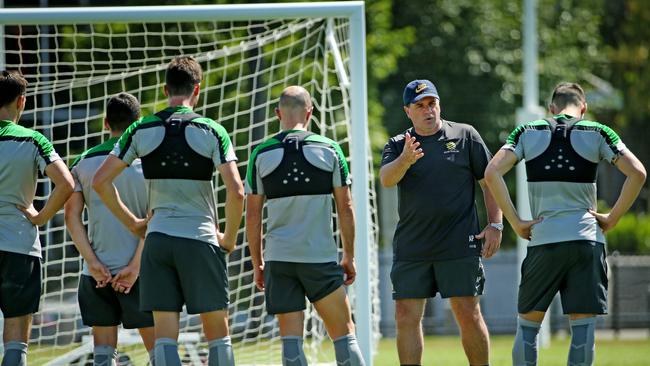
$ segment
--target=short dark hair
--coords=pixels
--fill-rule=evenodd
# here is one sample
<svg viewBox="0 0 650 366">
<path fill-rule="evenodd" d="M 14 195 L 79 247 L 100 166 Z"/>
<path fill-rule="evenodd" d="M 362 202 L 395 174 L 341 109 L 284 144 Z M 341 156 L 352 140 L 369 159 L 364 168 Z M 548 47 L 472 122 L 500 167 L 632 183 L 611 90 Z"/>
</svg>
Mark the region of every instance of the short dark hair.
<svg viewBox="0 0 650 366">
<path fill-rule="evenodd" d="M 28 84 L 26 80 L 19 71 L 13 71 L 3 70 L 0 79 L 0 108 L 4 107 L 9 104 L 15 101 L 20 95 L 24 95 Z"/>
<path fill-rule="evenodd" d="M 192 94 L 195 85 L 200 83 L 202 79 L 202 70 L 200 65 L 193 56 L 177 56 L 168 65 L 166 73 L 166 83 L 170 96 L 188 96 Z"/>
<path fill-rule="evenodd" d="M 551 104 L 560 110 L 561 110 L 567 107 L 567 105 L 572 105 L 576 106 L 581 107 L 586 101 L 585 93 L 580 85 L 576 83 L 566 82 L 562 82 L 557 85 L 554 90 L 551 99 Z"/>
<path fill-rule="evenodd" d="M 125 92 L 122 92 L 110 98 L 107 103 L 106 108 L 106 119 L 111 129 L 115 131 L 124 131 L 134 122 L 140 117 L 140 106 L 137 98 L 130 94 Z"/>
</svg>

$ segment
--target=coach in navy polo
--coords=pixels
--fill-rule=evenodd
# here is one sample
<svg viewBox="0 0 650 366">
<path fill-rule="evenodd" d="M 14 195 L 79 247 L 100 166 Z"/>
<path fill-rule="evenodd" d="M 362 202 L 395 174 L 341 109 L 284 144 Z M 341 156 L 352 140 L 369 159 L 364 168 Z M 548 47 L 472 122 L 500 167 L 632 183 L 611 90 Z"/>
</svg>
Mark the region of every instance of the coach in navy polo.
<svg viewBox="0 0 650 366">
<path fill-rule="evenodd" d="M 399 194 L 399 220 L 393 241 L 394 259 L 391 275 L 393 287 L 393 297 L 396 301 L 397 345 L 401 365 L 417 365 L 421 363 L 423 341 L 421 323 L 426 299 L 439 293 L 444 298 L 450 298 L 451 307 L 459 325 L 463 346 L 470 365 L 485 365 L 489 363 L 489 334 L 481 314 L 478 296 L 483 293 L 484 275 L 481 257 L 489 258 L 498 250 L 501 241 L 502 215 L 483 181 L 483 174 L 491 155 L 477 131 L 470 125 L 443 120 L 440 116 L 440 97 L 434 84 L 428 80 L 415 80 L 407 84 L 403 95 L 405 112 L 413 126 L 391 138 L 384 147 L 380 177 L 383 186 L 390 187 L 397 185 Z M 475 184 L 477 180 L 482 188 L 488 214 L 487 224 L 481 232 L 475 201 Z"/>
</svg>

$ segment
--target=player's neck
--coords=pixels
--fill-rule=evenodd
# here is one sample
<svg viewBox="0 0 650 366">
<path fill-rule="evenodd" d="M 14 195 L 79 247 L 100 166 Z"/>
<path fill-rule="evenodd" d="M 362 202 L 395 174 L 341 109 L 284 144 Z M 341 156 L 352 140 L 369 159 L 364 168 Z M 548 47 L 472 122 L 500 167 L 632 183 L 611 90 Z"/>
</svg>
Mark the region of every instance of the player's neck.
<svg viewBox="0 0 650 366">
<path fill-rule="evenodd" d="M 284 123 L 284 121 L 281 125 L 281 127 L 283 131 L 292 130 L 307 130 L 307 124 L 303 123 L 296 123 L 290 122 Z"/>
<path fill-rule="evenodd" d="M 192 109 L 194 108 L 193 100 L 192 96 L 173 96 L 168 99 L 168 103 L 170 107 L 188 107 Z"/>
<path fill-rule="evenodd" d="M 111 130 L 110 133 L 110 137 L 113 138 L 117 137 L 118 138 L 122 136 L 123 132 L 124 131 L 117 131 Z"/>
<path fill-rule="evenodd" d="M 573 117 L 579 117 L 581 118 L 583 116 L 580 108 L 568 107 L 554 114 L 557 115 L 567 115 Z"/>
<path fill-rule="evenodd" d="M 0 120 L 8 120 L 14 122 L 12 123 L 17 123 L 18 118 L 18 114 L 16 110 L 11 110 L 6 108 L 2 108 L 1 110 L 0 108 Z"/>
</svg>

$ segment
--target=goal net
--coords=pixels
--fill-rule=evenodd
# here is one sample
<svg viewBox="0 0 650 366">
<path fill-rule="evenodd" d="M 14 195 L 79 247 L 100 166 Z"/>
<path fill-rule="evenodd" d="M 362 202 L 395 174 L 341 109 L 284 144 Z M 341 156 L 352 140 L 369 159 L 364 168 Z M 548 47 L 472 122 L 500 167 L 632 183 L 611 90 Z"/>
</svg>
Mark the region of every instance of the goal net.
<svg viewBox="0 0 650 366">
<path fill-rule="evenodd" d="M 365 71 L 359 76 L 352 70 L 354 46 L 350 36 L 353 25 L 349 16 L 335 14 L 324 6 L 292 18 L 286 10 L 280 19 L 274 16 L 279 5 L 236 13 L 227 20 L 228 6 L 59 9 L 11 9 L 15 14 L 3 18 L 4 68 L 19 70 L 28 78 L 27 105 L 19 124 L 38 130 L 52 141 L 56 150 L 68 164 L 83 151 L 104 141 L 109 136 L 102 128 L 106 100 L 112 95 L 125 90 L 140 99 L 143 114 L 153 113 L 167 106 L 162 90 L 166 65 L 175 55 L 194 55 L 204 70 L 200 100 L 195 111 L 217 121 L 227 129 L 234 144 L 242 180 L 251 151 L 268 136 L 280 130 L 274 112 L 280 93 L 287 85 L 302 85 L 311 93 L 314 106 L 311 130 L 339 142 L 348 159 L 357 190 L 353 190 L 358 225 L 357 242 L 358 284 L 348 289 L 355 312 L 356 323 L 370 324 L 370 332 L 359 331 L 360 343 L 374 345 L 379 329 L 376 241 L 377 235 L 375 194 L 365 120 L 355 120 L 354 115 L 365 117 L 365 100 L 359 106 L 352 96 L 355 88 L 365 88 Z M 34 317 L 28 357 L 33 364 L 82 364 L 92 348 L 89 339 L 90 329 L 82 325 L 76 295 L 82 260 L 67 233 L 61 211 L 41 232 L 44 277 L 40 311 Z M 264 294 L 255 288 L 247 243 L 242 224 L 237 248 L 228 258 L 230 293 L 230 327 L 237 364 L 279 364 L 281 348 L 276 320 L 264 310 Z M 199 318 L 182 313 L 180 354 L 190 365 L 205 359 L 207 352 Z M 333 351 L 322 344 L 327 337 L 324 327 L 313 307 L 307 306 L 305 328 L 305 350 L 311 362 L 333 361 Z M 147 356 L 136 335 L 122 332 L 119 349 L 136 365 L 146 364 Z M 49 180 L 40 178 L 35 205 L 40 207 L 52 189 Z M 222 226 L 225 193 L 222 184 L 216 184 Z"/>
</svg>

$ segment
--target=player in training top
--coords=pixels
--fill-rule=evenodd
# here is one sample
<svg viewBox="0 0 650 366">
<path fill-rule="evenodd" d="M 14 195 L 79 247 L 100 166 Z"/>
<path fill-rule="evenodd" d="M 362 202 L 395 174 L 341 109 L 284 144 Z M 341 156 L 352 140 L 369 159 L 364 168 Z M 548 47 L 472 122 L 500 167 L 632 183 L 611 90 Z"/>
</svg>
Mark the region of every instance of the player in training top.
<svg viewBox="0 0 650 366">
<path fill-rule="evenodd" d="M 0 214 L 2 218 L 0 224 L 0 306 L 4 319 L 3 335 L 4 351 L 2 366 L 21 366 L 26 364 L 27 343 L 29 338 L 33 314 L 38 310 L 41 290 L 41 248 L 37 226 L 46 224 L 64 204 L 74 188 L 73 180 L 66 166 L 55 151 L 52 144 L 41 134 L 16 124 L 25 108 L 27 82 L 20 73 L 2 70 L 0 76 Z M 32 205 L 36 190 L 38 171 L 49 177 L 55 186 L 43 208 L 38 212 Z"/>
<path fill-rule="evenodd" d="M 282 92 L 276 114 L 280 120 L 282 131 L 264 142 L 253 151 L 249 161 L 246 181 L 247 197 L 246 229 L 254 270 L 254 278 L 258 288 L 265 290 L 266 308 L 269 313 L 277 315 L 282 343 L 283 365 L 303 366 L 307 364 L 302 348 L 305 296 L 312 302 L 324 322 L 329 335 L 334 342 L 337 364 L 353 366 L 365 365 L 356 341 L 349 303 L 343 285 L 353 283 L 356 274 L 354 262 L 354 222 L 347 163 L 338 144 L 330 139 L 307 131 L 312 113 L 312 105 L 309 93 L 300 86 L 289 86 Z M 339 266 L 332 226 L 332 193 L 336 204 L 343 247 L 343 255 Z M 262 213 L 265 199 L 268 211 L 267 231 L 265 237 L 264 256 L 262 260 Z"/>
<path fill-rule="evenodd" d="M 179 313 L 185 303 L 188 314 L 200 314 L 204 331 L 210 347 L 210 365 L 228 366 L 234 363 L 230 338 L 228 334 L 228 281 L 225 255 L 234 249 L 243 208 L 244 189 L 237 169 L 233 146 L 224 128 L 213 120 L 194 113 L 192 109 L 198 103 L 202 73 L 200 65 L 193 57 L 180 56 L 173 59 L 167 67 L 165 93 L 168 98 L 169 107 L 153 115 L 143 117 L 128 128 L 119 140 L 111 154 L 99 169 L 93 181 L 93 186 L 104 202 L 125 225 L 141 236 L 147 219 L 137 217 L 124 206 L 112 184 L 113 180 L 139 156 L 148 188 L 149 199 L 148 206 L 154 213 L 147 227 L 140 274 L 141 310 L 153 311 L 156 340 L 154 350 L 156 366 L 180 365 L 177 344 L 179 325 Z M 212 178 L 216 166 L 226 187 L 226 227 L 223 233 L 219 231 Z"/>
<path fill-rule="evenodd" d="M 421 322 L 426 298 L 435 296 L 439 292 L 442 298 L 450 298 L 451 307 L 460 329 L 462 343 L 470 365 L 485 365 L 489 363 L 489 334 L 481 313 L 479 299 L 482 294 L 485 280 L 481 257 L 489 258 L 499 249 L 503 227 L 501 213 L 483 180 L 483 174 L 491 155 L 478 132 L 470 125 L 448 121 L 441 118 L 440 98 L 436 87 L 428 80 L 413 80 L 405 87 L 403 95 L 403 108 L 413 127 L 391 138 L 384 148 L 380 176 L 382 185 L 389 187 L 397 185 L 399 194 L 399 218 L 393 242 L 394 255 L 391 276 L 393 287 L 393 298 L 396 302 L 397 346 L 401 365 L 420 364 L 423 348 Z M 489 224 L 480 229 L 475 200 L 475 188 L 477 181 L 482 188 Z"/>
<path fill-rule="evenodd" d="M 83 271 L 79 282 L 78 297 L 83 323 L 93 328 L 94 346 L 94 365 L 114 365 L 117 357 L 117 327 L 120 323 L 127 329 L 138 328 L 151 359 L 154 340 L 152 313 L 140 311 L 138 278 L 143 241 L 125 228 L 107 208 L 93 190 L 91 185 L 94 174 L 113 148 L 118 139 L 129 125 L 140 117 L 140 107 L 136 98 L 128 93 L 121 93 L 110 98 L 106 106 L 105 128 L 110 131 L 111 137 L 103 143 L 84 152 L 71 164 L 71 171 L 75 180 L 75 191 L 65 204 L 65 221 L 70 234 L 77 248 L 84 259 Z M 147 209 L 147 198 L 140 160 L 135 160 L 113 182 L 126 206 L 138 217 L 145 217 Z M 88 234 L 85 228 L 82 219 L 84 205 L 88 211 Z"/>
<path fill-rule="evenodd" d="M 605 232 L 613 228 L 621 217 L 632 205 L 645 181 L 646 173 L 644 167 L 623 143 L 617 134 L 607 126 L 583 119 L 587 106 L 584 92 L 577 83 L 561 83 L 554 90 L 549 108 L 554 117 L 534 121 L 518 126 L 509 136 L 506 143 L 494 157 L 486 170 L 486 180 L 505 216 L 518 235 L 529 241 L 526 259 L 522 264 L 518 300 L 518 325 L 512 356 L 514 365 L 537 365 L 537 335 L 545 313 L 556 293 L 560 292 L 564 313 L 569 315 L 572 335 L 567 364 L 577 366 L 592 365 L 594 353 L 594 332 L 597 315 L 607 313 L 607 278 L 605 256 Z M 597 166 L 600 161 L 606 161 L 616 166 L 627 178 L 617 201 L 609 214 L 596 213 L 596 184 Z M 526 162 L 530 206 L 534 220 L 522 220 L 514 208 L 502 176 L 523 158 Z"/>
</svg>

